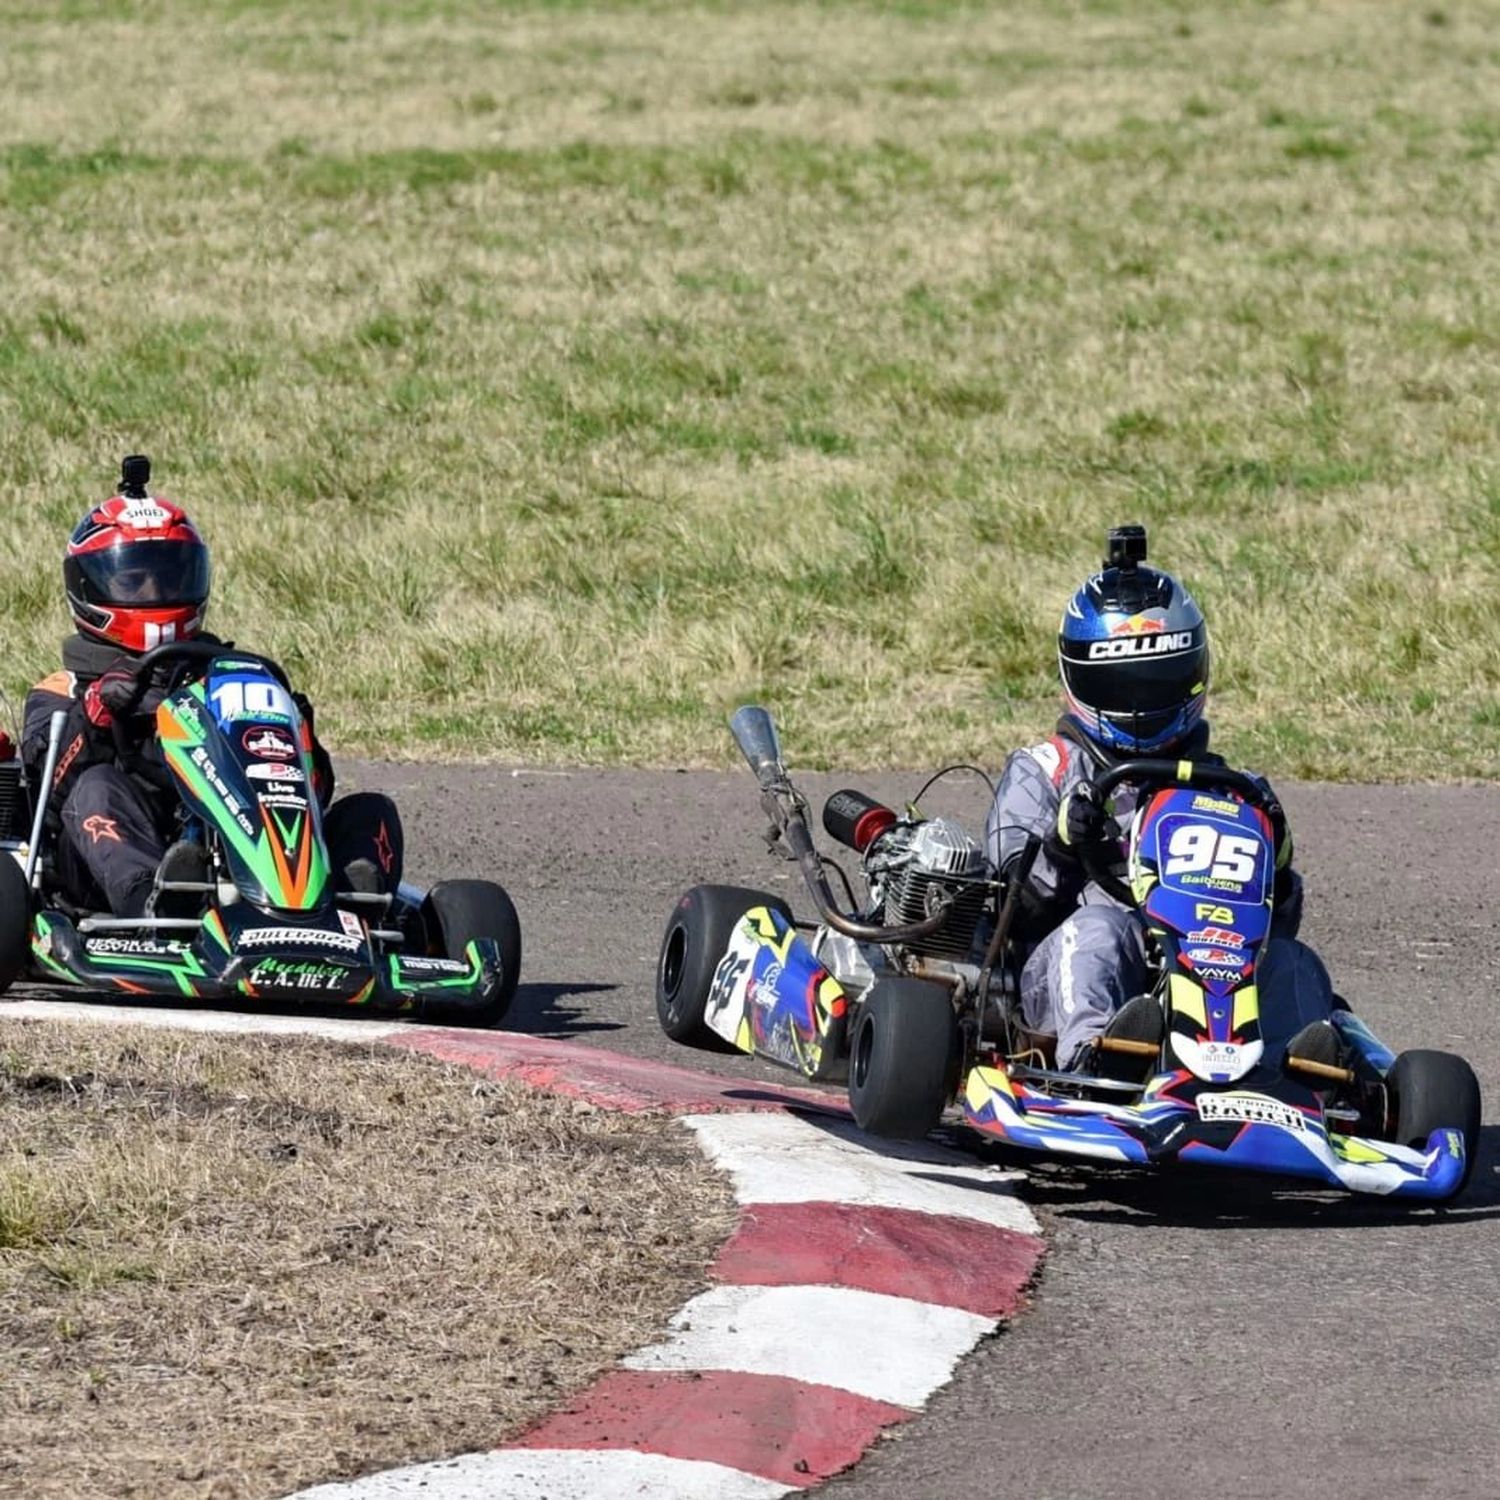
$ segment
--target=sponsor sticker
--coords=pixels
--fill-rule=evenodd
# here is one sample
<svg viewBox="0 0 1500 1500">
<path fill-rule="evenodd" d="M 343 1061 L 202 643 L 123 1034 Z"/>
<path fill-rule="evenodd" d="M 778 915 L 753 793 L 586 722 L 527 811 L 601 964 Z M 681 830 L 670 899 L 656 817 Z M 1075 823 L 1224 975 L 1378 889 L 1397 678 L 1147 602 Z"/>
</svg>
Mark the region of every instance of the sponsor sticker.
<svg viewBox="0 0 1500 1500">
<path fill-rule="evenodd" d="M 1270 1124 L 1300 1134 L 1307 1130 L 1306 1116 L 1292 1105 L 1263 1095 L 1244 1093 L 1229 1094 L 1199 1094 L 1197 1101 L 1200 1118 L 1206 1122 L 1224 1121 L 1253 1124 Z"/>
<path fill-rule="evenodd" d="M 246 731 L 242 737 L 242 743 L 247 753 L 262 759 L 282 761 L 295 761 L 298 756 L 297 748 L 289 736 L 271 727 L 259 726 Z"/>
<path fill-rule="evenodd" d="M 1209 813 L 1216 813 L 1234 816 L 1238 813 L 1240 804 L 1232 799 L 1217 798 L 1209 795 L 1200 794 L 1193 798 L 1192 806 L 1194 810 Z"/>
<path fill-rule="evenodd" d="M 1224 983 L 1238 983 L 1244 976 L 1244 970 L 1210 965 L 1194 965 L 1195 976 L 1203 980 Z"/>
<path fill-rule="evenodd" d="M 253 779 L 299 784 L 305 781 L 305 774 L 300 766 L 293 764 L 276 764 L 268 762 L 258 762 L 248 765 L 245 769 L 246 775 Z M 251 748 L 249 742 L 251 736 L 247 735 L 244 742 L 247 749 Z M 260 751 L 252 750 L 252 753 L 260 754 Z M 264 731 L 269 734 L 275 731 Z"/>
<path fill-rule="evenodd" d="M 777 999 L 776 989 L 783 972 L 783 965 L 774 959 L 759 976 L 750 980 L 747 989 L 747 1000 L 761 1008 L 769 1010 L 775 1006 Z"/>
<path fill-rule="evenodd" d="M 350 934 L 319 929 L 292 927 L 263 927 L 243 930 L 236 941 L 240 947 L 251 947 L 277 945 L 319 947 L 351 952 L 358 951 L 362 945 L 360 939 Z"/>
<path fill-rule="evenodd" d="M 1113 637 L 1164 633 L 1166 626 L 1166 617 L 1164 611 L 1154 611 L 1147 613 L 1139 613 L 1131 615 L 1111 626 L 1110 633 Z"/>
<path fill-rule="evenodd" d="M 203 746 L 196 746 L 191 750 L 189 758 L 221 800 L 226 810 L 235 820 L 243 832 L 253 840 L 257 836 L 257 830 L 246 815 L 238 798 L 224 780 Z"/>
<path fill-rule="evenodd" d="M 1132 634 L 1089 643 L 1088 660 L 1097 660 L 1165 655 L 1187 650 L 1193 645 L 1193 633 L 1189 631 L 1149 634 Z"/>
<path fill-rule="evenodd" d="M 1196 966 L 1204 964 L 1217 964 L 1237 969 L 1243 968 L 1247 960 L 1243 954 L 1223 949 L 1198 947 L 1184 950 L 1186 957 Z"/>
<path fill-rule="evenodd" d="M 186 694 L 181 694 L 172 700 L 171 709 L 192 733 L 201 733 L 203 729 L 203 721 L 196 702 Z"/>
<path fill-rule="evenodd" d="M 1188 932 L 1186 940 L 1190 943 L 1209 944 L 1224 948 L 1241 949 L 1244 945 L 1243 936 L 1235 930 L 1214 926 Z"/>
<path fill-rule="evenodd" d="M 137 529 L 152 530 L 160 529 L 171 525 L 173 520 L 172 514 L 153 499 L 129 499 L 117 516 L 117 524 Z"/>
<path fill-rule="evenodd" d="M 316 962 L 286 961 L 267 957 L 256 962 L 245 977 L 251 985 L 315 991 L 332 991 L 346 988 L 356 972 L 341 966 L 334 966 Z"/>
<path fill-rule="evenodd" d="M 468 963 L 449 959 L 399 956 L 400 971 L 406 974 L 416 974 L 425 973 L 450 975 L 468 972 Z"/>
<path fill-rule="evenodd" d="M 343 909 L 338 909 L 339 920 L 344 932 L 357 939 L 363 939 L 363 927 L 359 919 L 355 914 Z"/>
<path fill-rule="evenodd" d="M 180 954 L 186 945 L 163 943 L 148 939 L 104 936 L 86 938 L 84 945 L 86 955 L 133 955 L 171 958 Z"/>
</svg>

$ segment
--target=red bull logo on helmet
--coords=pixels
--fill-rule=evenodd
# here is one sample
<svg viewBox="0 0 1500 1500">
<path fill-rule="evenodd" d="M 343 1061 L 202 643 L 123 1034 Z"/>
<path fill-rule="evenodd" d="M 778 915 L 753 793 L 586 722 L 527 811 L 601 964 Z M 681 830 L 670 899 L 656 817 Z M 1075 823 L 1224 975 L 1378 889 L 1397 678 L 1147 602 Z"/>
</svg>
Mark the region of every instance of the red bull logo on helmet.
<svg viewBox="0 0 1500 1500">
<path fill-rule="evenodd" d="M 1162 633 L 1166 628 L 1165 612 L 1156 611 L 1148 613 L 1138 613 L 1127 617 L 1110 627 L 1110 636 L 1130 636 Z"/>
</svg>

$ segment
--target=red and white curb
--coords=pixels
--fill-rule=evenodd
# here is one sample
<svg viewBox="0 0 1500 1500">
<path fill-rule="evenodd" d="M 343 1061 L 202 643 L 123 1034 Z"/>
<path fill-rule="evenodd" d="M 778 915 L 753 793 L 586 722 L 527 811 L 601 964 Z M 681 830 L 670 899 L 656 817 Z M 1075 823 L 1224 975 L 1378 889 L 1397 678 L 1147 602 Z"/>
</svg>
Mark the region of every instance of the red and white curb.
<svg viewBox="0 0 1500 1500">
<path fill-rule="evenodd" d="M 615 1500 L 765 1500 L 806 1488 L 854 1464 L 887 1427 L 908 1420 L 950 1379 L 960 1359 L 1018 1309 L 1043 1253 L 1038 1225 L 1014 1191 L 1018 1177 L 936 1144 L 876 1143 L 861 1135 L 826 1095 L 749 1083 L 561 1043 L 504 1033 L 442 1031 L 390 1023 L 20 1002 L 0 1014 L 330 1037 L 397 1045 L 619 1109 L 669 1111 L 694 1132 L 707 1156 L 729 1175 L 742 1217 L 711 1271 L 714 1284 L 673 1316 L 665 1339 L 636 1351 L 562 1408 L 502 1448 L 307 1488 L 290 1500 Z"/>
</svg>

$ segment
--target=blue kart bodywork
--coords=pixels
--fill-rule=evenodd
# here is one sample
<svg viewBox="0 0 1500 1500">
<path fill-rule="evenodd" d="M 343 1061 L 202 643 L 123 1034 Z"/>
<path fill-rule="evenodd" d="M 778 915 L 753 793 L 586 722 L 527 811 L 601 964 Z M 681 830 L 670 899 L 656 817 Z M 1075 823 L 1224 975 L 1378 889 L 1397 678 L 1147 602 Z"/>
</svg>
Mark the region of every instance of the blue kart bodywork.
<svg viewBox="0 0 1500 1500">
<path fill-rule="evenodd" d="M 1433 1132 L 1423 1149 L 1341 1132 L 1327 1119 L 1318 1092 L 1270 1067 L 1259 1067 L 1231 1084 L 1206 1082 L 1182 1067 L 1158 1072 L 1134 1101 L 1122 1104 L 1050 1094 L 1013 1076 L 998 1056 L 969 1070 L 959 1097 L 965 1124 L 1018 1148 L 1125 1164 L 1158 1165 L 1174 1162 L 1305 1179 L 1356 1192 L 1435 1201 L 1452 1197 L 1465 1175 L 1465 1141 L 1458 1129 Z M 761 907 L 745 914 L 723 965 L 705 1017 L 712 1029 L 744 1052 L 794 1068 L 813 1081 L 833 1079 L 841 1073 L 835 1027 L 842 1028 L 850 1008 L 844 992 L 798 931 L 777 910 Z M 1351 1012 L 1339 1011 L 1332 1018 L 1345 1042 L 1378 1072 L 1386 1072 L 1395 1058 Z"/>
<path fill-rule="evenodd" d="M 1144 1166 L 1173 1161 L 1305 1179 L 1360 1193 L 1435 1200 L 1451 1198 L 1466 1177 L 1466 1140 L 1459 1129 L 1437 1129 L 1419 1146 L 1348 1132 L 1349 1110 L 1330 1114 L 1321 1079 L 1265 1055 L 1256 970 L 1270 933 L 1275 847 L 1265 814 L 1236 798 L 1176 786 L 1157 793 L 1139 809 L 1131 837 L 1130 882 L 1136 905 L 1162 955 L 1166 1042 L 1155 1074 L 1117 1102 L 1078 1087 L 1059 1089 L 1002 1056 L 979 1054 L 960 1083 L 958 1101 L 968 1126 L 1015 1147 Z M 745 913 L 719 965 L 704 1014 L 705 1025 L 741 1050 L 795 1069 L 814 1081 L 842 1077 L 847 1067 L 845 1036 L 853 1001 L 796 928 L 777 910 L 760 906 Z M 1339 1010 L 1330 1018 L 1365 1080 L 1378 1081 L 1396 1059 L 1351 1012 Z"/>
</svg>

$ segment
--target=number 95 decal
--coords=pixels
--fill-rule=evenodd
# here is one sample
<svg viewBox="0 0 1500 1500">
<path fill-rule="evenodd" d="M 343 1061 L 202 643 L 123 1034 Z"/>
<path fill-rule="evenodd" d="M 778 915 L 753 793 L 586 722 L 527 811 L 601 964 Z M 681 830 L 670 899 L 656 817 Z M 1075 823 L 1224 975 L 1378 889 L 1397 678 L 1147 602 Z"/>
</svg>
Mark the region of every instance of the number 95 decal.
<svg viewBox="0 0 1500 1500">
<path fill-rule="evenodd" d="M 1265 840 L 1241 829 L 1233 831 L 1202 821 L 1180 821 L 1168 816 L 1157 829 L 1157 845 L 1163 882 L 1190 890 L 1216 890 L 1238 896 L 1242 894 L 1257 903 L 1263 900 L 1267 848 Z"/>
</svg>

